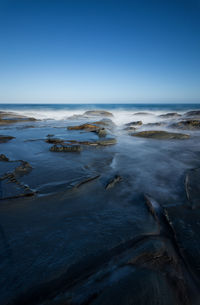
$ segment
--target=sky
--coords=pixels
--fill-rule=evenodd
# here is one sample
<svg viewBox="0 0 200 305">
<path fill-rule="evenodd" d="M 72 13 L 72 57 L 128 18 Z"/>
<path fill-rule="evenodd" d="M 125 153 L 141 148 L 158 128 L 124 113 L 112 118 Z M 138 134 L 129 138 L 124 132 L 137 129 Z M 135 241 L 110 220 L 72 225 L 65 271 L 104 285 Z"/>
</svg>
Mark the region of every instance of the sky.
<svg viewBox="0 0 200 305">
<path fill-rule="evenodd" d="M 140 0 L 136 1 L 116 0 L 0 0 L 0 103 L 39 103 L 113 102 L 200 102 L 200 0 Z"/>
</svg>

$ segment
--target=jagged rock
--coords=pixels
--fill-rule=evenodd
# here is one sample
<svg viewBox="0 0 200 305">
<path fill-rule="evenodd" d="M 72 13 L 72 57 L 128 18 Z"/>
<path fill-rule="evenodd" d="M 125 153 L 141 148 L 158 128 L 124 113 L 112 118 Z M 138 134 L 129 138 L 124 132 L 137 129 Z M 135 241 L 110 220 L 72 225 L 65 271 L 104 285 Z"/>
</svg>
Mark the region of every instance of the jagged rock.
<svg viewBox="0 0 200 305">
<path fill-rule="evenodd" d="M 105 188 L 107 190 L 114 187 L 115 185 L 121 181 L 122 181 L 122 177 L 118 175 L 115 175 L 115 177 L 111 179 L 108 183 Z"/>
<path fill-rule="evenodd" d="M 4 135 L 0 135 L 0 144 L 5 143 L 15 138 L 16 137 Z"/>
<path fill-rule="evenodd" d="M 50 149 L 50 151 L 55 152 L 80 152 L 81 150 L 81 146 L 79 145 L 65 145 L 59 144 L 61 145 L 53 145 Z"/>
<path fill-rule="evenodd" d="M 200 116 L 200 110 L 193 110 L 195 111 L 190 111 L 185 113 L 184 115 L 187 116 Z"/>
<path fill-rule="evenodd" d="M 196 168 L 196 169 L 189 170 L 186 175 L 185 183 L 185 187 L 188 200 L 192 209 L 195 209 L 200 207 L 200 168 Z"/>
<path fill-rule="evenodd" d="M 8 162 L 9 161 L 9 157 L 8 159 L 4 154 L 0 154 L 0 161 L 3 161 Z"/>
<path fill-rule="evenodd" d="M 143 131 L 131 134 L 131 136 L 138 137 L 146 138 L 159 139 L 167 139 L 165 140 L 172 139 L 188 139 L 190 136 L 186 134 L 179 133 L 175 133 L 163 131 L 151 130 L 149 131 Z"/>
<path fill-rule="evenodd" d="M 159 117 L 164 118 L 172 118 L 181 117 L 181 115 L 175 112 L 171 112 L 173 113 L 168 113 L 160 115 L 159 116 Z"/>
<path fill-rule="evenodd" d="M 193 120 L 187 119 L 189 120 L 178 121 L 180 122 L 174 123 L 169 127 L 172 127 L 180 129 L 196 130 L 199 130 L 200 128 L 200 120 Z"/>
<path fill-rule="evenodd" d="M 113 114 L 110 112 L 102 110 L 89 110 L 91 111 L 87 111 L 82 115 L 91 116 L 102 116 L 109 117 L 113 117 Z"/>
</svg>

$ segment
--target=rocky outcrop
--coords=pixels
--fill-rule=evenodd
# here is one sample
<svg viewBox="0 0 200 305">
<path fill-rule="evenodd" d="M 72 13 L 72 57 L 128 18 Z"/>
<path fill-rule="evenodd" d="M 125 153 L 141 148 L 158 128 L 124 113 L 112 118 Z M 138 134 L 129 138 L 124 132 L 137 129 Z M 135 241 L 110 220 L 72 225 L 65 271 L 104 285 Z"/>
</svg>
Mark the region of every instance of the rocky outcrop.
<svg viewBox="0 0 200 305">
<path fill-rule="evenodd" d="M 125 126 L 130 127 L 141 126 L 143 124 L 142 121 L 135 121 L 125 124 Z"/>
<path fill-rule="evenodd" d="M 164 118 L 174 118 L 181 117 L 181 115 L 176 112 L 170 112 L 172 113 L 168 113 L 160 115 L 159 116 L 159 117 Z"/>
<path fill-rule="evenodd" d="M 84 124 L 76 126 L 68 126 L 67 129 L 70 130 L 78 130 L 93 131 L 97 131 L 95 130 L 99 129 L 99 127 L 93 124 L 87 123 L 85 124 Z"/>
<path fill-rule="evenodd" d="M 0 135 L 0 144 L 5 143 L 15 138 L 16 137 L 4 135 Z"/>
<path fill-rule="evenodd" d="M 132 132 L 131 136 L 138 137 L 147 138 L 163 140 L 180 139 L 188 139 L 190 136 L 186 134 L 180 133 L 178 133 L 154 130 L 149 130 L 151 131 L 144 131 L 133 133 Z"/>
<path fill-rule="evenodd" d="M 36 121 L 36 119 L 32 117 L 28 117 L 20 115 L 10 112 L 0 112 L 0 125 L 5 125 L 17 123 L 22 122 L 29 122 Z"/>
<path fill-rule="evenodd" d="M 23 175 L 27 174 L 32 170 L 32 166 L 26 161 L 24 161 L 22 160 L 20 165 L 19 166 L 15 168 L 15 174 L 19 175 Z"/>
<path fill-rule="evenodd" d="M 193 120 L 187 119 L 188 120 L 184 120 L 174 123 L 171 125 L 169 126 L 171 127 L 179 129 L 198 130 L 200 129 L 200 120 L 196 120 L 198 119 Z"/>
<path fill-rule="evenodd" d="M 89 110 L 91 111 L 87 111 L 82 115 L 87 116 L 94 116 L 109 117 L 113 117 L 113 114 L 110 112 L 103 110 Z"/>
</svg>

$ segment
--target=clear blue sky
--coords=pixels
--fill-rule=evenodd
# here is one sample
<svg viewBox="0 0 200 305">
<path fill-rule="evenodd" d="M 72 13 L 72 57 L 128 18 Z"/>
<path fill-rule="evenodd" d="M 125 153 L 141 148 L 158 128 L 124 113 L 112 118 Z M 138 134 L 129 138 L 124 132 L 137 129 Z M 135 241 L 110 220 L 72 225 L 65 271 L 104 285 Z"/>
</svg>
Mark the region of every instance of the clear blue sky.
<svg viewBox="0 0 200 305">
<path fill-rule="evenodd" d="M 94 102 L 165 101 L 171 101 L 200 102 L 200 0 L 140 0 L 136 1 L 114 0 L 0 0 L 0 102 Z"/>
</svg>

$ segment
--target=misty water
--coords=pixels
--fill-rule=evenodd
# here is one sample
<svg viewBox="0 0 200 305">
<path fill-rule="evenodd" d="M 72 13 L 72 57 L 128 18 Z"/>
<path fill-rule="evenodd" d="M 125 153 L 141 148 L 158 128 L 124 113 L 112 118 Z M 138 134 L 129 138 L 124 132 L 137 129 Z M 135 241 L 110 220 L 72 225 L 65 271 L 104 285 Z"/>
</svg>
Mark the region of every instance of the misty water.
<svg viewBox="0 0 200 305">
<path fill-rule="evenodd" d="M 0 153 L 6 155 L 12 162 L 0 162 L 0 176 L 13 171 L 15 167 L 19 166 L 20 160 L 27 161 L 33 169 L 27 174 L 21 175 L 18 179 L 22 185 L 27 185 L 36 194 L 32 197 L 14 198 L 22 192 L 14 183 L 2 180 L 0 192 L 1 199 L 0 204 L 1 255 L 0 266 L 1 273 L 0 286 L 1 304 L 6 304 L 31 288 L 52 279 L 58 278 L 68 270 L 70 266 L 89 259 L 135 237 L 147 234 L 155 234 L 160 230 L 145 204 L 145 195 L 149 196 L 164 207 L 177 206 L 185 204 L 187 200 L 185 188 L 185 176 L 188 170 L 200 167 L 200 130 L 182 130 L 171 127 L 172 123 L 176 122 L 183 118 L 186 111 L 198 108 L 196 105 L 178 106 L 131 107 L 100 107 L 114 114 L 110 118 L 114 124 L 107 132 L 107 138 L 116 138 L 117 144 L 107 146 L 91 146 L 83 145 L 81 152 L 74 153 L 66 152 L 53 152 L 48 149 L 53 145 L 45 142 L 48 137 L 60 139 L 64 141 L 74 140 L 79 141 L 98 141 L 99 137 L 96 133 L 82 130 L 68 130 L 67 126 L 73 126 L 100 120 L 103 117 L 70 117 L 74 115 L 81 115 L 91 107 L 66 109 L 65 107 L 59 109 L 36 107 L 16 108 L 1 107 L 1 111 L 12 111 L 17 114 L 35 118 L 34 122 L 21 122 L 0 126 L 0 134 L 16 137 L 9 142 L 0 144 Z M 142 121 L 142 125 L 138 127 L 136 131 L 150 130 L 161 130 L 186 134 L 191 136 L 186 140 L 172 139 L 165 140 L 135 137 L 125 130 L 125 124 L 135 121 Z M 110 276 L 114 280 L 115 276 L 120 278 L 131 271 L 123 267 L 121 272 L 115 271 Z M 117 175 L 122 179 L 110 189 L 106 189 L 106 185 Z M 177 111 L 182 117 L 170 118 L 164 118 L 159 115 Z M 148 123 L 164 122 L 163 126 L 152 126 Z M 78 185 L 91 177 L 96 178 L 86 183 Z"/>
</svg>

